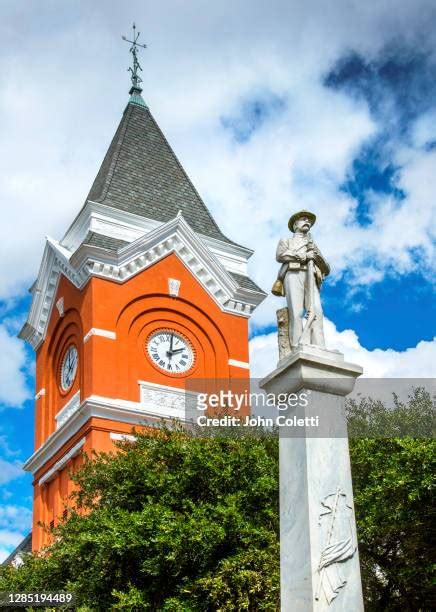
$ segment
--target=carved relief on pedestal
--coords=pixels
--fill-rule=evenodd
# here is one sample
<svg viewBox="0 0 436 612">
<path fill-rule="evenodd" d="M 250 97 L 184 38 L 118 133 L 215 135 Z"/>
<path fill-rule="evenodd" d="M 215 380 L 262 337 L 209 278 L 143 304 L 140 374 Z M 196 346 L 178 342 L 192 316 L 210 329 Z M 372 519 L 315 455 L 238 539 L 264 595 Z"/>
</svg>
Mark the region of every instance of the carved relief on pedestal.
<svg viewBox="0 0 436 612">
<path fill-rule="evenodd" d="M 318 567 L 318 583 L 315 594 L 315 599 L 319 601 L 323 593 L 328 605 L 337 597 L 341 588 L 345 587 L 347 581 L 341 571 L 341 565 L 353 557 L 357 549 L 357 543 L 353 528 L 354 521 L 352 508 L 347 502 L 345 493 L 338 487 L 335 493 L 329 494 L 321 503 L 323 509 L 319 517 L 319 524 L 321 531 L 322 550 Z"/>
</svg>

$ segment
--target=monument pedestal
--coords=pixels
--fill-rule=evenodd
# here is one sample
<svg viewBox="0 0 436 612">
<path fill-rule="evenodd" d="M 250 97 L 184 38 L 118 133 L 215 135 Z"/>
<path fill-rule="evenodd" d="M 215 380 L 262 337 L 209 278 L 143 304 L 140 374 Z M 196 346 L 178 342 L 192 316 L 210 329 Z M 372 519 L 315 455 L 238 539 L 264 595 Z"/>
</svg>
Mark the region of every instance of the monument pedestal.
<svg viewBox="0 0 436 612">
<path fill-rule="evenodd" d="M 305 419 L 305 423 L 312 423 L 296 430 L 294 426 L 280 428 L 280 488 L 281 612 L 303 612 L 327 610 L 334 612 L 363 612 L 363 603 L 353 501 L 351 473 L 344 403 L 345 396 L 353 390 L 356 378 L 363 372 L 359 366 L 345 362 L 342 354 L 308 345 L 300 348 L 280 361 L 276 369 L 259 384 L 268 394 L 297 394 L 303 401 L 295 408 L 287 408 L 286 415 Z"/>
</svg>

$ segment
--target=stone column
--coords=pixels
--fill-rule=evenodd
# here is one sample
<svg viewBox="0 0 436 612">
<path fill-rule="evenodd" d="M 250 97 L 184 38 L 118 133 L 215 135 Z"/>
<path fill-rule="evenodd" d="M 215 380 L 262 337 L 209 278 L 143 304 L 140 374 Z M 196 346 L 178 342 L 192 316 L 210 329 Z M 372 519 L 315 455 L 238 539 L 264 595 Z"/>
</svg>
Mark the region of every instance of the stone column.
<svg viewBox="0 0 436 612">
<path fill-rule="evenodd" d="M 345 362 L 342 354 L 307 345 L 299 348 L 280 361 L 277 368 L 259 383 L 267 393 L 286 394 L 296 393 L 307 398 L 307 406 L 288 408 L 284 414 L 288 417 L 308 418 L 318 418 L 319 427 L 280 427 L 280 534 L 281 612 L 303 612 L 327 610 L 334 612 L 363 612 L 363 603 L 354 511 L 347 431 L 344 406 L 344 397 L 353 390 L 355 379 L 363 372 L 359 366 Z"/>
</svg>

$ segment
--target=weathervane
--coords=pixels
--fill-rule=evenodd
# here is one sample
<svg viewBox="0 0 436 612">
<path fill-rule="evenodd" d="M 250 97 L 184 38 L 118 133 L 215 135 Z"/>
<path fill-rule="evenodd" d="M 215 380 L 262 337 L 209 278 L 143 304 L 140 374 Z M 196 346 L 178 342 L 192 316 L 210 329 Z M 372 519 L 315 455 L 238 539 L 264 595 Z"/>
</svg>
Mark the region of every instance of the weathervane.
<svg viewBox="0 0 436 612">
<path fill-rule="evenodd" d="M 131 44 L 130 51 L 133 57 L 133 68 L 131 67 L 128 68 L 132 75 L 131 78 L 132 83 L 132 87 L 130 93 L 133 93 L 135 90 L 140 92 L 142 91 L 139 84 L 143 82 L 138 73 L 138 70 L 142 71 L 142 68 L 138 61 L 137 52 L 138 48 L 147 48 L 147 45 L 138 43 L 140 32 L 136 32 L 136 27 L 134 22 L 133 25 L 133 40 L 130 40 L 123 36 L 122 37 L 123 40 Z"/>
</svg>

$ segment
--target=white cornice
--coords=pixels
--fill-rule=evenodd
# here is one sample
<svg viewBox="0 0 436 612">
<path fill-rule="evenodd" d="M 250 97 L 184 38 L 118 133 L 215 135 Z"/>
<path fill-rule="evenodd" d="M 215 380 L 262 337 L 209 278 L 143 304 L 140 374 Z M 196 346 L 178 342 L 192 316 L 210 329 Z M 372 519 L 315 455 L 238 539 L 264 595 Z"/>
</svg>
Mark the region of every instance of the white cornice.
<svg viewBox="0 0 436 612">
<path fill-rule="evenodd" d="M 88 200 L 59 244 L 73 254 L 80 246 L 89 231 L 130 243 L 159 227 L 165 223 Z M 200 238 L 228 270 L 242 274 L 247 274 L 247 261 L 253 253 L 251 249 L 204 235 L 198 234 Z"/>
<path fill-rule="evenodd" d="M 175 253 L 196 278 L 223 311 L 249 318 L 254 309 L 266 296 L 262 293 L 241 288 L 216 257 L 191 228 L 182 216 L 178 216 L 165 224 L 158 227 L 122 248 L 117 253 L 89 245 L 80 247 L 73 255 L 55 240 L 48 238 L 38 278 L 33 290 L 33 300 L 28 319 L 20 333 L 20 337 L 28 341 L 36 350 L 44 339 L 61 273 L 72 282 L 80 290 L 91 276 L 101 277 L 121 284 L 171 253 Z"/>
<path fill-rule="evenodd" d="M 253 255 L 254 251 L 245 247 L 226 242 L 203 235 L 200 235 L 201 238 L 204 243 L 228 271 L 235 272 L 243 275 L 247 275 L 247 260 Z"/>
<path fill-rule="evenodd" d="M 85 399 L 74 413 L 69 416 L 56 431 L 51 434 L 40 448 L 36 450 L 23 466 L 25 470 L 34 474 L 39 470 L 57 453 L 65 446 L 68 442 L 92 417 L 136 425 L 142 425 L 156 426 L 164 419 L 173 419 L 184 420 L 185 410 L 176 406 L 155 406 L 151 408 L 141 403 L 92 395 Z"/>
<path fill-rule="evenodd" d="M 84 437 L 75 445 L 52 466 L 39 480 L 38 484 L 40 486 L 49 481 L 55 476 L 57 472 L 61 470 L 67 464 L 69 460 L 76 456 L 84 445 L 87 438 Z"/>
<path fill-rule="evenodd" d="M 88 200 L 71 225 L 61 242 L 62 245 L 72 252 L 78 248 L 89 231 L 94 231 L 115 238 L 129 242 L 133 241 L 148 232 L 158 227 L 161 223 L 157 221 L 146 218 L 139 215 L 121 210 L 99 203 Z"/>
<path fill-rule="evenodd" d="M 54 297 L 56 293 L 59 280 L 59 272 L 56 253 L 52 246 L 51 242 L 47 239 L 39 272 L 38 277 L 31 289 L 32 297 L 32 302 L 27 320 L 19 334 L 19 337 L 28 341 L 33 347 L 36 350 L 42 342 L 51 313 L 53 307 Z"/>
</svg>

